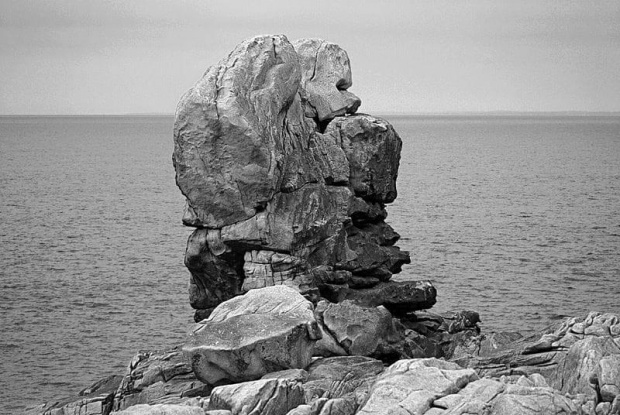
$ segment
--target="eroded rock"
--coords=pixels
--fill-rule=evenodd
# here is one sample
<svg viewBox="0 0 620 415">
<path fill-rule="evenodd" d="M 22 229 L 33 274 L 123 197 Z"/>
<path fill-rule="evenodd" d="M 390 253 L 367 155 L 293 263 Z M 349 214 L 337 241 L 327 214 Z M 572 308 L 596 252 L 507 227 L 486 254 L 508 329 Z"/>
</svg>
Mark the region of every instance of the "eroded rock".
<svg viewBox="0 0 620 415">
<path fill-rule="evenodd" d="M 503 375 L 512 377 L 524 375 L 539 374 L 545 378 L 550 387 L 563 393 L 584 396 L 587 401 L 595 403 L 617 398 L 614 394 L 614 382 L 608 383 L 606 372 L 613 376 L 615 363 L 620 355 L 620 324 L 617 316 L 610 313 L 591 312 L 584 318 L 570 318 L 540 334 L 510 342 L 504 342 L 496 348 L 483 346 L 488 343 L 487 335 L 469 337 L 467 344 L 463 344 L 453 360 L 466 367 L 475 368 L 480 375 L 498 377 Z M 605 390 L 605 385 L 611 386 Z"/>
<path fill-rule="evenodd" d="M 326 298 L 333 302 L 340 302 L 345 300 L 349 300 L 357 304 L 368 307 L 372 307 L 383 306 L 395 315 L 403 315 L 412 311 L 428 309 L 432 307 L 436 302 L 436 297 L 437 293 L 435 287 L 428 281 L 400 281 L 398 282 L 390 281 L 383 283 L 378 283 L 374 286 L 367 288 L 351 289 L 347 286 L 343 285 L 328 285 L 320 286 L 322 295 Z"/>
<path fill-rule="evenodd" d="M 326 266 L 333 275 L 350 272 L 347 283 L 350 289 L 369 288 L 401 271 L 402 265 L 410 262 L 409 254 L 394 246 L 399 236 L 386 222 L 385 204 L 393 201 L 397 195 L 396 184 L 402 141 L 389 122 L 367 115 L 354 115 L 361 101 L 347 90 L 352 84 L 350 63 L 346 52 L 333 43 L 315 39 L 302 39 L 291 44 L 284 35 L 256 37 L 243 42 L 226 58 L 209 69 L 204 76 L 179 102 L 174 128 L 175 148 L 173 156 L 177 183 L 188 201 L 183 223 L 198 228 L 188 240 L 185 262 L 191 273 L 190 304 L 197 310 L 197 319 L 207 316 L 218 304 L 253 288 L 282 284 L 293 287 L 314 300 L 318 300 L 318 289 L 326 282 L 314 279 Z"/>
<path fill-rule="evenodd" d="M 139 404 L 115 413 L 119 415 L 204 415 L 205 411 L 201 408 L 187 405 L 169 404 L 157 404 L 153 405 Z"/>
<path fill-rule="evenodd" d="M 620 394 L 620 353 L 601 358 L 591 378 L 596 380 L 590 384 L 595 383 L 595 387 L 599 392 L 601 400 L 607 402 L 613 402 Z"/>
<path fill-rule="evenodd" d="M 571 400 L 558 391 L 551 388 L 542 381 L 534 376 L 529 378 L 523 376 L 515 384 L 505 383 L 500 380 L 484 378 L 471 382 L 455 394 L 448 395 L 434 401 L 433 405 L 444 410 L 440 413 L 453 415 L 460 414 L 521 414 L 525 415 L 552 414 L 580 414 L 580 408 Z"/>
<path fill-rule="evenodd" d="M 330 120 L 338 116 L 355 113 L 361 103 L 361 99 L 346 90 L 352 86 L 350 62 L 347 53 L 336 44 L 319 39 L 302 39 L 293 43 L 300 60 L 302 78 L 301 95 L 306 117 L 315 118 L 322 122 Z"/>
<path fill-rule="evenodd" d="M 392 365 L 383 372 L 372 387 L 367 401 L 357 413 L 366 415 L 393 414 L 403 414 L 408 413 L 423 414 L 430 409 L 434 401 L 448 395 L 457 393 L 469 383 L 479 379 L 477 375 L 473 369 L 464 369 L 454 363 L 432 358 L 424 359 L 400 360 Z"/>
<path fill-rule="evenodd" d="M 379 360 L 360 356 L 345 356 L 320 359 L 312 363 L 308 368 L 308 376 L 303 385 L 307 402 L 313 402 L 319 399 L 330 399 L 352 397 L 357 405 L 365 400 L 370 389 L 377 377 L 384 369 L 383 363 Z"/>
<path fill-rule="evenodd" d="M 178 404 L 192 397 L 207 397 L 210 393 L 212 388 L 197 379 L 182 352 L 180 346 L 172 349 L 157 351 L 141 351 L 136 354 L 129 365 L 128 372 L 123 378 L 114 395 L 114 410 L 119 411 L 138 405 L 153 404 Z"/>
</svg>

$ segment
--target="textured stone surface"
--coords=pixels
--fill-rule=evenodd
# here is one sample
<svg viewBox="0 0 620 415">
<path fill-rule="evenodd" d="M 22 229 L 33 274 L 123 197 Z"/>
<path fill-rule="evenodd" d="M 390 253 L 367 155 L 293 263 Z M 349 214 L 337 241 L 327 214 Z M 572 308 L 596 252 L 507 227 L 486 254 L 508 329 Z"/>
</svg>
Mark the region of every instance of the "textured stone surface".
<svg viewBox="0 0 620 415">
<path fill-rule="evenodd" d="M 600 395 L 600 400 L 607 402 L 613 402 L 620 394 L 620 353 L 603 357 L 599 361 L 597 366 L 591 375 L 591 383 L 597 390 Z"/>
<path fill-rule="evenodd" d="M 120 384 L 123 377 L 122 375 L 112 375 L 101 380 L 86 388 L 79 392 L 77 396 L 70 397 L 53 402 L 49 402 L 23 412 L 27 415 L 37 415 L 41 414 L 50 415 L 80 414 L 95 415 L 105 415 L 109 414 L 113 407 L 114 397 L 115 392 Z"/>
<path fill-rule="evenodd" d="M 619 343 L 618 318 L 612 314 L 591 313 L 585 318 L 571 318 L 537 336 L 525 338 L 506 333 L 481 335 L 476 324 L 480 317 L 474 312 L 449 313 L 444 316 L 418 311 L 416 315 L 408 314 L 399 329 L 405 331 L 401 344 L 409 344 L 417 335 L 438 346 L 455 341 L 459 345 L 453 349 L 458 362 L 472 366 L 466 369 L 453 361 L 423 358 L 397 361 L 386 369 L 383 362 L 368 357 L 344 356 L 314 359 L 306 369 L 287 369 L 267 373 L 260 380 L 213 388 L 198 381 L 177 349 L 154 352 L 140 352 L 135 356 L 122 380 L 117 376 L 104 379 L 83 390 L 79 396 L 34 408 L 26 413 L 51 415 L 86 414 L 108 415 L 113 408 L 147 414 L 159 413 L 163 410 L 202 410 L 205 414 L 220 415 L 239 413 L 285 413 L 296 415 L 410 414 L 417 413 L 429 415 L 465 414 L 617 414 L 620 410 L 620 399 L 618 395 Z M 249 291 L 246 302 L 242 296 L 214 311 L 212 319 L 224 321 L 254 312 L 261 313 L 271 310 L 282 315 L 307 316 L 312 309 L 305 300 L 279 302 L 268 291 L 284 291 L 300 297 L 293 289 L 282 286 L 267 288 L 267 295 L 261 295 L 262 290 Z M 335 308 L 345 308 L 352 303 L 345 301 Z M 399 319 L 393 318 L 393 325 L 398 326 Z"/>
<path fill-rule="evenodd" d="M 458 392 L 469 383 L 478 379 L 474 370 L 462 368 L 456 364 L 436 359 L 413 359 L 411 360 L 401 360 L 393 364 L 380 375 L 372 387 L 367 401 L 358 413 L 363 415 L 396 414 L 423 414 L 430 409 L 435 400 Z"/>
<path fill-rule="evenodd" d="M 164 404 L 146 405 L 148 404 L 139 404 L 119 412 L 115 412 L 115 414 L 124 415 L 204 415 L 205 411 L 199 407 L 194 407 L 186 405 Z"/>
<path fill-rule="evenodd" d="M 428 281 L 412 281 L 400 282 L 388 281 L 390 282 L 380 283 L 370 288 L 351 289 L 346 286 L 338 285 L 325 286 L 321 287 L 321 294 L 332 302 L 340 302 L 345 300 L 349 300 L 357 304 L 369 307 L 383 306 L 391 312 L 397 315 L 417 310 L 421 310 L 431 308 L 436 302 L 436 297 L 437 293 L 435 287 Z"/>
<path fill-rule="evenodd" d="M 369 390 L 376 378 L 384 369 L 383 362 L 371 358 L 359 356 L 344 356 L 320 359 L 312 363 L 308 368 L 308 376 L 303 386 L 307 402 L 313 402 L 320 398 L 330 399 L 343 398 L 351 394 L 360 402 L 364 401 Z"/>
<path fill-rule="evenodd" d="M 252 289 L 261 288 L 277 285 L 285 285 L 293 288 L 303 294 L 319 296 L 311 273 L 309 272 L 305 263 L 301 258 L 272 251 L 247 251 L 244 256 L 244 262 L 243 269 L 245 278 L 242 287 L 242 291 L 246 292 Z"/>
<path fill-rule="evenodd" d="M 175 146 L 173 157 L 177 183 L 188 201 L 183 223 L 198 228 L 188 240 L 185 262 L 191 273 L 189 302 L 197 311 L 197 319 L 206 316 L 218 304 L 253 288 L 282 284 L 294 287 L 309 298 L 317 299 L 320 281 L 314 279 L 326 266 L 332 274 L 349 271 L 349 289 L 367 288 L 387 280 L 410 260 L 407 253 L 394 246 L 399 236 L 386 222 L 385 204 L 396 198 L 396 182 L 402 144 L 400 137 L 386 121 L 367 115 L 354 115 L 361 101 L 347 90 L 352 84 L 350 63 L 346 52 L 335 44 L 317 39 L 303 39 L 291 44 L 284 35 L 256 37 L 243 42 L 226 58 L 209 69 L 201 80 L 183 96 L 177 108 L 174 132 Z"/>
<path fill-rule="evenodd" d="M 174 158 L 178 185 L 187 198 L 194 213 L 205 226 L 217 228 L 250 218 L 260 211 L 273 196 L 278 186 L 279 176 L 275 171 L 281 168 L 282 140 L 285 114 L 296 96 L 301 77 L 297 54 L 285 36 L 260 36 L 241 43 L 229 56 L 210 68 L 196 85 L 182 97 L 177 108 L 175 127 L 175 147 Z"/>
<path fill-rule="evenodd" d="M 336 341 L 349 355 L 364 356 L 371 356 L 376 352 L 380 344 L 388 341 L 388 337 L 393 330 L 391 314 L 384 307 L 361 307 L 348 301 L 336 304 L 326 304 L 321 312 L 321 321 L 327 331 L 333 336 Z"/>
<path fill-rule="evenodd" d="M 434 359 L 415 359 L 396 362 L 381 375 L 373 386 L 367 401 L 358 413 L 366 415 L 393 414 L 461 415 L 472 414 L 581 414 L 581 407 L 562 393 L 548 386 L 541 375 L 523 376 L 513 382 L 509 379 L 480 379 L 472 369 L 464 369 L 453 363 Z"/>
<path fill-rule="evenodd" d="M 493 379 L 480 379 L 468 384 L 456 394 L 448 395 L 434 401 L 434 406 L 444 409 L 443 414 L 507 414 L 539 415 L 546 414 L 578 414 L 581 409 L 567 397 L 536 379 L 530 379 L 523 377 L 515 384 L 509 384 Z"/>
<path fill-rule="evenodd" d="M 110 412 L 113 395 L 114 393 L 97 396 L 87 397 L 75 400 L 71 398 L 70 402 L 57 402 L 50 405 L 45 405 L 42 407 L 25 413 L 29 414 L 60 415 L 79 415 L 83 414 L 90 415 L 108 415 Z"/>
<path fill-rule="evenodd" d="M 336 117 L 354 113 L 361 104 L 361 99 L 346 90 L 352 86 L 350 62 L 347 53 L 336 44 L 319 39 L 301 39 L 293 43 L 294 47 L 300 58 L 301 72 L 301 96 L 305 111 L 305 115 L 311 118 L 316 118 L 320 121 L 327 121 Z"/>
<path fill-rule="evenodd" d="M 114 396 L 114 410 L 121 410 L 142 404 L 177 404 L 190 397 L 207 397 L 212 389 L 197 379 L 179 347 L 173 349 L 158 351 L 142 351 L 137 353 L 129 364 L 128 372 L 123 378 Z"/>
<path fill-rule="evenodd" d="M 314 354 L 318 356 L 370 356 L 391 363 L 399 359 L 406 358 L 439 356 L 433 347 L 428 351 L 420 350 L 418 339 L 414 334 L 409 331 L 382 306 L 376 307 L 364 307 L 347 300 L 340 303 L 331 303 L 321 300 L 314 311 L 322 333 L 322 337 L 315 346 Z"/>
<path fill-rule="evenodd" d="M 472 337 L 455 352 L 454 361 L 465 367 L 475 368 L 479 374 L 491 376 L 516 376 L 537 373 L 545 377 L 550 387 L 565 393 L 585 395 L 590 400 L 596 399 L 601 387 L 601 373 L 596 374 L 602 359 L 609 358 L 602 363 L 615 361 L 615 356 L 620 355 L 620 324 L 617 316 L 610 313 L 591 312 L 584 318 L 571 318 L 539 335 L 511 342 L 504 342 L 498 348 L 484 347 L 486 335 Z"/>
<path fill-rule="evenodd" d="M 385 121 L 366 115 L 361 115 L 356 117 L 341 117 L 336 119 L 328 125 L 324 135 L 335 137 L 336 142 L 340 143 L 348 162 L 351 173 L 350 184 L 356 195 L 372 202 L 378 202 L 389 203 L 395 200 L 397 196 L 396 181 L 398 172 L 402 142 L 390 124 Z"/>
<path fill-rule="evenodd" d="M 219 409 L 230 410 L 233 415 L 284 415 L 292 409 L 305 403 L 303 390 L 300 382 L 287 379 L 263 379 L 254 381 L 216 387 L 211 394 L 208 410 L 214 410 Z"/>
<path fill-rule="evenodd" d="M 301 296 L 297 291 L 285 286 L 274 286 L 261 289 L 252 290 L 244 296 L 237 297 L 218 306 L 208 318 L 197 325 L 190 334 L 183 350 L 191 364 L 192 370 L 201 381 L 213 385 L 225 380 L 237 382 L 257 379 L 267 373 L 292 368 L 305 368 L 310 362 L 314 343 L 320 335 L 314 318 L 312 304 Z"/>
</svg>

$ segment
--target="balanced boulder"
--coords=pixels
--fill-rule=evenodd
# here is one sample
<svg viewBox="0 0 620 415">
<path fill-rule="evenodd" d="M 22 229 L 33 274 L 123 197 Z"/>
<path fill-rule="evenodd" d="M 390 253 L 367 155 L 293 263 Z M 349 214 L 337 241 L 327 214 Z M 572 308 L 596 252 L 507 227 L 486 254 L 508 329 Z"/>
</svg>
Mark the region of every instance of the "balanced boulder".
<svg viewBox="0 0 620 415">
<path fill-rule="evenodd" d="M 314 344 L 320 336 L 313 313 L 313 305 L 294 289 L 280 285 L 250 291 L 246 294 L 223 303 L 213 311 L 209 318 L 197 324 L 190 334 L 183 350 L 197 378 L 205 383 L 213 385 L 227 381 L 238 382 L 258 379 L 268 373 L 293 368 L 304 368 L 310 363 Z"/>
</svg>

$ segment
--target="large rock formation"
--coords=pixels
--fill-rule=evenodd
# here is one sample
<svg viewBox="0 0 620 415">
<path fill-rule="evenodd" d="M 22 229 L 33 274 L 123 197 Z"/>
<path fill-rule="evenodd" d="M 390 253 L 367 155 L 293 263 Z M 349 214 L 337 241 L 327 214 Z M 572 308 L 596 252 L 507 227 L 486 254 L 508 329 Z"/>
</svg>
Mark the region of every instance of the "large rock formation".
<svg viewBox="0 0 620 415">
<path fill-rule="evenodd" d="M 197 228 L 188 241 L 185 262 L 191 273 L 190 303 L 197 310 L 196 321 L 202 320 L 218 304 L 251 289 L 279 284 L 291 286 L 315 301 L 324 290 L 328 294 L 340 291 L 333 286 L 350 289 L 370 288 L 389 279 L 410 261 L 408 253 L 394 246 L 399 236 L 386 222 L 385 204 L 397 198 L 396 183 L 402 140 L 387 121 L 366 115 L 353 115 L 362 101 L 347 90 L 352 84 L 350 64 L 346 52 L 335 44 L 316 39 L 302 39 L 291 44 L 284 35 L 255 37 L 240 44 L 229 56 L 207 70 L 203 78 L 183 96 L 177 108 L 174 132 L 175 147 L 173 156 L 177 183 L 188 201 L 183 223 Z M 434 288 L 409 286 L 397 289 L 425 299 L 423 303 L 400 304 L 403 312 L 432 306 L 435 300 Z"/>
</svg>

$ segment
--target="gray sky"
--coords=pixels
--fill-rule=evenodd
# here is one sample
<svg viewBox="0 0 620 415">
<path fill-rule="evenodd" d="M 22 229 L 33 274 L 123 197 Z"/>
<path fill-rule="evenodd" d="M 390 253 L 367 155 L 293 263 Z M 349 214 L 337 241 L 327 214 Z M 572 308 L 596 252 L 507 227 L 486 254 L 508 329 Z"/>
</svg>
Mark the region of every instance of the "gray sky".
<svg viewBox="0 0 620 415">
<path fill-rule="evenodd" d="M 285 33 L 291 40 L 303 37 L 317 37 L 332 41 L 347 50 L 352 62 L 353 92 L 362 98 L 362 112 L 558 111 L 620 111 L 620 1 L 483 0 L 425 1 L 407 0 L 303 1 L 291 0 L 249 1 L 190 0 L 184 1 L 0 0 L 0 114 L 76 114 L 173 113 L 181 94 L 192 86 L 207 68 L 228 54 L 240 41 L 257 34 Z"/>
</svg>

